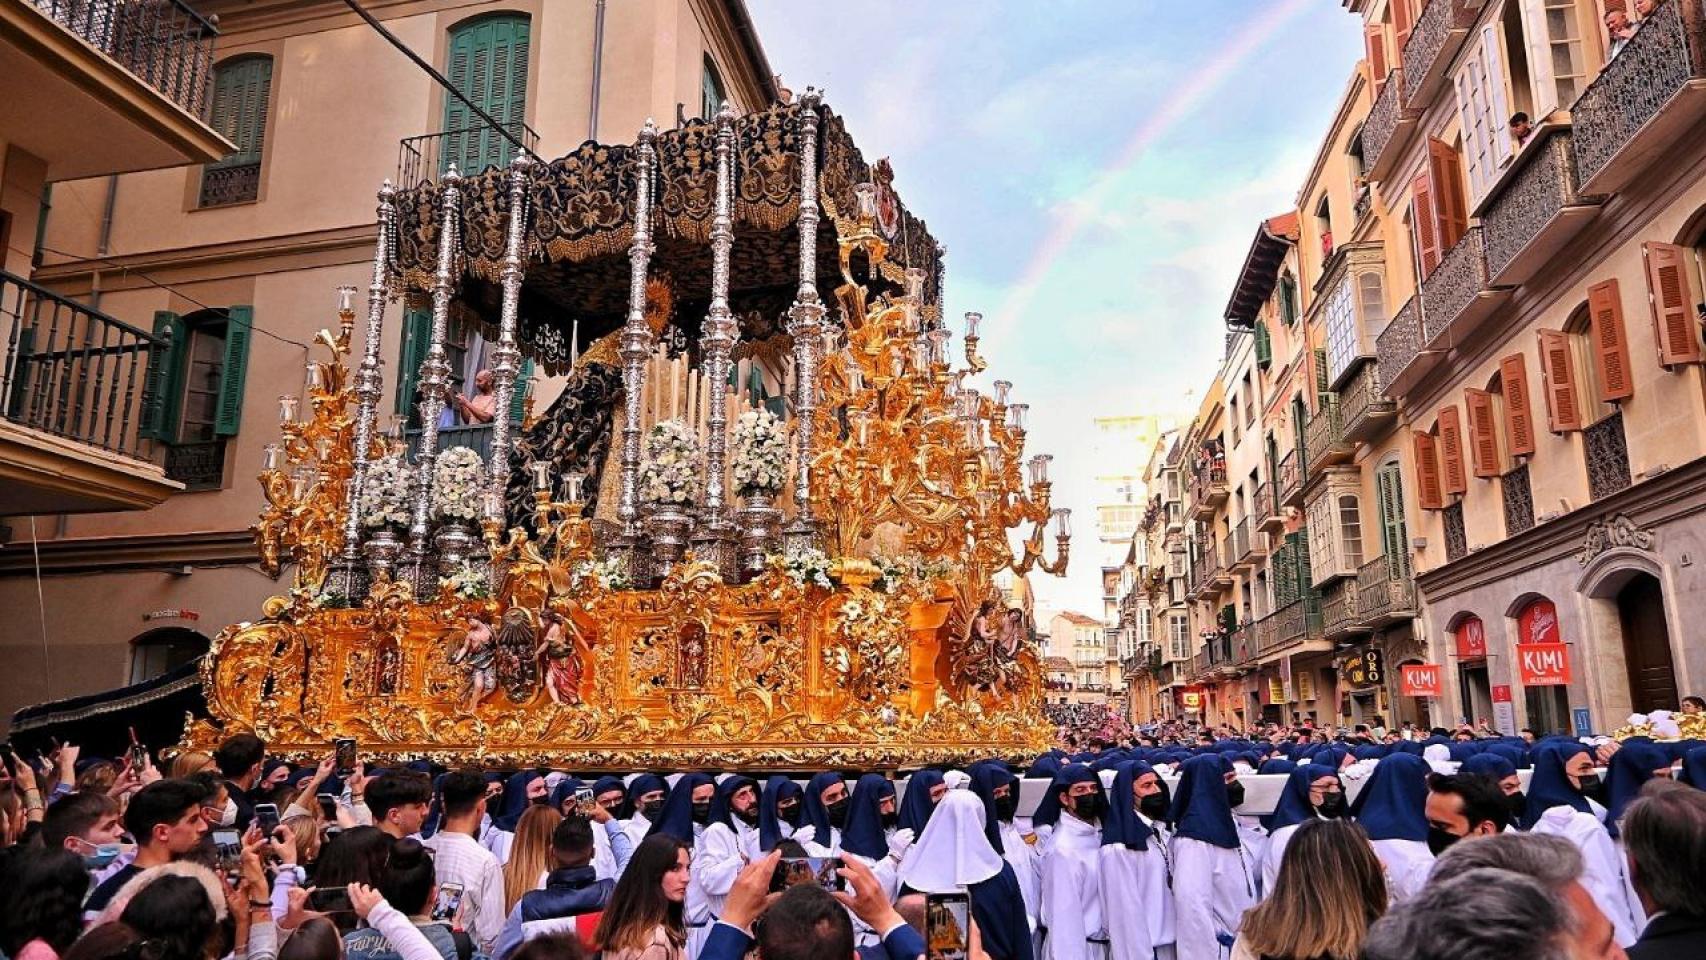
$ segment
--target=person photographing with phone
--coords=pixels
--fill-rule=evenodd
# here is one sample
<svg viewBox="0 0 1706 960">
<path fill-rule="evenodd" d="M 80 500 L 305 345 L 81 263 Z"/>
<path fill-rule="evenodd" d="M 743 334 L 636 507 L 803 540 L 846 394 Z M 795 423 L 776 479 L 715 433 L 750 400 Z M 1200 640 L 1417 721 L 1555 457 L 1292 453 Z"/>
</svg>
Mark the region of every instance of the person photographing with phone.
<svg viewBox="0 0 1706 960">
<path fill-rule="evenodd" d="M 755 944 L 758 960 L 918 960 L 925 955 L 925 941 L 897 912 L 875 875 L 859 861 L 846 860 L 837 872 L 853 892 L 830 892 L 818 884 L 795 884 L 779 894 L 772 894 L 772 879 L 782 859 L 781 850 L 775 850 L 745 867 L 732 886 L 721 919 L 715 923 L 698 960 L 741 960 Z M 849 912 L 881 934 L 881 945 L 862 952 L 855 949 L 853 927 Z"/>
<path fill-rule="evenodd" d="M 617 885 L 614 879 L 600 878 L 591 864 L 595 851 L 594 830 L 606 830 L 617 862 L 617 875 L 623 875 L 630 861 L 631 849 L 628 838 L 607 810 L 595 803 L 590 806 L 604 819 L 597 824 L 578 814 L 567 817 L 556 825 L 552 838 L 552 853 L 558 866 L 548 874 L 544 888 L 524 893 L 509 915 L 491 953 L 492 960 L 504 960 L 528 940 L 559 933 L 574 933 L 590 951 L 594 932 Z"/>
</svg>

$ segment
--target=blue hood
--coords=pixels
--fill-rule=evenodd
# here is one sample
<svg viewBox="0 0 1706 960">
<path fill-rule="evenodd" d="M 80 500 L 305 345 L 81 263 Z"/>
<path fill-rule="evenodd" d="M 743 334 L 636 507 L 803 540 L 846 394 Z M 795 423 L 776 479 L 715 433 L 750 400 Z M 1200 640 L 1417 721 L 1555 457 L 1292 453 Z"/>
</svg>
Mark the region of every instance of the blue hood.
<svg viewBox="0 0 1706 960">
<path fill-rule="evenodd" d="M 1330 766 L 1307 763 L 1291 772 L 1271 814 L 1261 818 L 1263 826 L 1270 832 L 1316 818 L 1316 812 L 1310 800 L 1310 791 L 1314 782 L 1323 777 L 1332 777 L 1338 780 L 1338 771 Z"/>
<path fill-rule="evenodd" d="M 493 828 L 512 833 L 516 828 L 517 823 L 530 805 L 526 795 L 530 784 L 542 776 L 536 771 L 522 771 L 511 775 L 506 781 L 500 799 L 498 812 L 492 815 Z"/>
<path fill-rule="evenodd" d="M 969 789 L 983 801 L 985 812 L 985 835 L 998 853 L 1005 853 L 1000 830 L 994 795 L 994 790 L 1001 785 L 1008 785 L 1011 791 L 1019 790 L 1019 778 L 1011 773 L 999 761 L 983 761 L 972 765 L 967 772 L 971 779 Z"/>
<path fill-rule="evenodd" d="M 738 775 L 732 775 L 719 782 L 712 801 L 707 825 L 714 823 L 720 823 L 732 829 L 736 828 L 731 803 L 733 795 L 743 787 L 752 787 L 756 794 L 758 787 L 755 781 L 749 777 Z"/>
<path fill-rule="evenodd" d="M 846 825 L 841 836 L 841 850 L 875 861 L 883 859 L 889 852 L 880 809 L 882 801 L 896 796 L 894 786 L 887 778 L 879 774 L 864 774 L 856 783 L 851 795 Z"/>
<path fill-rule="evenodd" d="M 807 784 L 802 802 L 803 816 L 802 825 L 811 825 L 814 830 L 814 842 L 827 848 L 831 845 L 833 833 L 828 812 L 821 799 L 823 791 L 837 783 L 846 783 L 841 774 L 831 771 L 817 773 Z"/>
<path fill-rule="evenodd" d="M 771 776 L 766 783 L 760 798 L 760 815 L 759 824 L 761 852 L 768 853 L 783 839 L 782 823 L 777 810 L 778 803 L 785 799 L 799 799 L 804 792 L 799 785 L 785 776 Z M 796 824 L 788 823 L 790 828 Z"/>
<path fill-rule="evenodd" d="M 913 830 L 915 838 L 922 835 L 936 804 L 930 798 L 930 790 L 944 782 L 942 772 L 931 769 L 916 771 L 909 780 L 906 792 L 899 808 L 898 827 Z"/>
<path fill-rule="evenodd" d="M 1671 765 L 1667 752 L 1650 741 L 1640 742 L 1630 739 L 1609 759 L 1606 777 L 1606 827 L 1613 839 L 1619 836 L 1618 821 L 1626 808 L 1635 798 L 1644 784 L 1653 778 L 1653 771 Z"/>
<path fill-rule="evenodd" d="M 695 841 L 693 815 L 693 793 L 698 786 L 715 784 L 709 775 L 697 772 L 684 774 L 670 792 L 660 813 L 647 832 L 648 837 L 659 833 L 672 836 L 691 847 Z"/>
<path fill-rule="evenodd" d="M 1569 806 L 1581 812 L 1592 813 L 1592 808 L 1585 796 L 1576 789 L 1565 772 L 1565 764 L 1577 755 L 1588 753 L 1587 748 L 1578 742 L 1566 740 L 1547 740 L 1538 743 L 1532 753 L 1534 767 L 1527 789 L 1527 806 L 1520 826 L 1524 829 L 1531 829 L 1545 811 L 1557 806 Z"/>
<path fill-rule="evenodd" d="M 1425 760 L 1407 753 L 1391 755 L 1379 761 L 1369 779 L 1351 807 L 1351 813 L 1364 828 L 1371 840 L 1400 839 L 1426 842 L 1428 834 L 1428 825 L 1425 815 L 1428 773 L 1432 770 Z"/>
<path fill-rule="evenodd" d="M 1191 758 L 1183 763 L 1177 792 L 1173 798 L 1169 816 L 1176 836 L 1197 840 L 1225 849 L 1238 849 L 1239 841 L 1236 826 L 1233 820 L 1224 777 L 1230 769 L 1229 763 L 1217 755 L 1204 755 Z"/>
<path fill-rule="evenodd" d="M 1063 766 L 1051 781 L 1047 793 L 1033 814 L 1032 819 L 1033 826 L 1052 826 L 1057 823 L 1062 811 L 1059 795 L 1075 784 L 1089 782 L 1096 784 L 1097 790 L 1101 792 L 1101 781 L 1086 765 L 1073 763 Z"/>
<path fill-rule="evenodd" d="M 1140 760 L 1132 760 L 1118 766 L 1111 792 L 1109 809 L 1102 822 L 1102 846 L 1120 844 L 1132 850 L 1146 850 L 1155 830 L 1138 815 L 1135 808 L 1134 783 L 1139 777 L 1156 772 L 1150 765 Z M 1167 796 L 1166 780 L 1160 780 L 1162 795 Z"/>
</svg>

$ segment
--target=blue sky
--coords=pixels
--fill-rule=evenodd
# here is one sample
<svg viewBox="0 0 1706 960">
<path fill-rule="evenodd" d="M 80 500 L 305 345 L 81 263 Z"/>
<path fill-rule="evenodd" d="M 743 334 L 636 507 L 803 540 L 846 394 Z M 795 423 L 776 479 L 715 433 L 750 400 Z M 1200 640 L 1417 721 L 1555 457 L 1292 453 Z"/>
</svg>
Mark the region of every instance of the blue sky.
<svg viewBox="0 0 1706 960">
<path fill-rule="evenodd" d="M 1220 315 L 1258 220 L 1288 209 L 1361 52 L 1359 20 L 1332 0 L 1199 0 L 1189 3 L 1142 0 L 864 0 L 857 2 L 747 0 L 766 51 L 789 88 L 820 87 L 868 157 L 892 156 L 898 192 L 949 250 L 945 308 L 957 332 L 963 311 L 986 314 L 984 384 L 999 377 L 1015 381 L 1014 398 L 1032 404 L 1030 451 L 1054 453 L 1055 504 L 1074 508 L 1075 562 L 1066 580 L 1033 576 L 1040 602 L 1100 614 L 1090 434 L 1094 415 L 1184 410 L 1186 390 L 1202 391 L 1217 367 L 1225 335 Z"/>
</svg>

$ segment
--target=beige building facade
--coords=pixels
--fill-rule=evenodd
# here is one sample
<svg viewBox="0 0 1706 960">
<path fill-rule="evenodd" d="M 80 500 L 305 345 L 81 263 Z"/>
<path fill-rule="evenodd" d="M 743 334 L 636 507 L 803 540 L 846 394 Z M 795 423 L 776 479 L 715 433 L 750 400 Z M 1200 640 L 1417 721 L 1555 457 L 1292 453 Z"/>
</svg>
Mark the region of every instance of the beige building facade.
<svg viewBox="0 0 1706 960">
<path fill-rule="evenodd" d="M 334 324 L 336 287 L 366 287 L 371 269 L 376 192 L 382 181 L 436 178 L 450 162 L 466 168 L 506 163 L 516 150 L 340 2 L 201 0 L 194 9 L 220 25 L 201 148 L 147 169 L 73 170 L 55 182 L 33 281 L 75 301 L 99 300 L 102 311 L 169 344 L 142 431 L 151 439 L 137 454 L 168 488 L 147 512 L 75 514 L 45 509 L 10 518 L 12 538 L 0 552 L 0 607 L 16 613 L 0 655 L 21 666 L 0 678 L 0 719 L 23 705 L 142 681 L 195 657 L 222 626 L 256 616 L 262 600 L 283 586 L 260 572 L 249 528 L 263 503 L 256 483 L 264 447 L 276 440 L 280 397 L 302 395 L 310 345 L 319 329 Z M 723 98 L 748 111 L 770 103 L 779 91 L 740 0 L 514 0 L 375 0 L 364 5 L 391 32 L 542 159 L 564 155 L 587 139 L 628 143 L 649 117 L 665 128 L 708 113 Z M 391 310 L 381 353 L 387 370 L 382 413 L 407 416 L 414 324 Z M 468 393 L 486 347 L 474 331 L 453 331 L 450 348 L 458 389 Z M 457 424 L 451 441 L 478 446 L 482 428 Z M 34 216 L 13 228 L 13 238 L 34 236 Z M 541 383 L 535 400 L 541 410 L 552 398 L 551 384 Z"/>
</svg>

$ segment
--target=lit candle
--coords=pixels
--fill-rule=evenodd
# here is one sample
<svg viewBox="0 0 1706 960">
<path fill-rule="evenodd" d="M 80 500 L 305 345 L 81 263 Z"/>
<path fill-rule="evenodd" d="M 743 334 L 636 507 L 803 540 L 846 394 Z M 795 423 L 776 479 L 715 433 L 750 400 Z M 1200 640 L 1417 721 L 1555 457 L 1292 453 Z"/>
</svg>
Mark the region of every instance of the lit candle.
<svg viewBox="0 0 1706 960">
<path fill-rule="evenodd" d="M 320 437 L 314 443 L 315 451 L 317 459 L 322 463 L 326 463 L 331 460 L 334 447 L 332 439 L 327 437 Z"/>
<path fill-rule="evenodd" d="M 930 344 L 927 338 L 921 336 L 915 339 L 912 344 L 914 369 L 921 374 L 928 370 L 931 359 L 931 353 Z"/>
<path fill-rule="evenodd" d="M 1011 382 L 1003 380 L 997 380 L 993 382 L 994 392 L 994 402 L 999 406 L 1007 406 L 1009 394 L 1012 386 Z"/>
<path fill-rule="evenodd" d="M 1038 478 L 1038 482 L 1043 483 L 1049 483 L 1049 466 L 1052 461 L 1052 455 L 1046 454 L 1038 454 L 1033 459 L 1033 463 L 1037 464 Z"/>
<path fill-rule="evenodd" d="M 584 476 L 577 472 L 572 472 L 564 476 L 564 497 L 567 502 L 577 504 L 583 502 L 583 496 Z"/>
<path fill-rule="evenodd" d="M 292 498 L 299 502 L 305 500 L 313 488 L 316 478 L 313 468 L 309 467 L 299 467 L 292 473 L 291 486 Z"/>
<path fill-rule="evenodd" d="M 1017 432 L 1022 433 L 1026 431 L 1026 423 L 1029 406 L 1023 403 L 1016 403 L 1007 406 L 1008 424 L 1011 429 Z"/>
<path fill-rule="evenodd" d="M 1058 508 L 1053 511 L 1053 517 L 1055 525 L 1055 536 L 1061 540 L 1069 539 L 1071 534 L 1070 521 L 1071 512 L 1069 508 Z"/>
<path fill-rule="evenodd" d="M 489 519 L 502 519 L 504 512 L 503 494 L 495 490 L 486 490 L 483 497 L 484 516 Z"/>
<path fill-rule="evenodd" d="M 906 357 L 904 351 L 898 349 L 890 354 L 891 370 L 892 378 L 899 379 L 905 376 L 906 370 Z"/>
<path fill-rule="evenodd" d="M 306 368 L 307 376 L 307 387 L 308 391 L 312 392 L 320 390 L 323 384 L 323 369 L 319 363 L 309 363 Z"/>
</svg>

